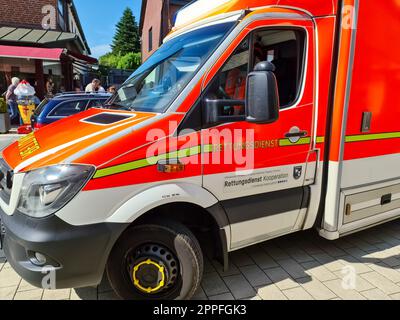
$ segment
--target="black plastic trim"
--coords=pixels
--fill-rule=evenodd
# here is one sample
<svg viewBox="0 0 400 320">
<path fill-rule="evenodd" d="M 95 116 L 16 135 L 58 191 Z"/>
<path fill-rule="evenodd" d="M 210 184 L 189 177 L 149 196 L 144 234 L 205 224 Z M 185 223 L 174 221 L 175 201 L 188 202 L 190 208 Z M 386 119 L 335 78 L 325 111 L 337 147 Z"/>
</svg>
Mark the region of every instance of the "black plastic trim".
<svg viewBox="0 0 400 320">
<path fill-rule="evenodd" d="M 73 226 L 65 222 L 56 216 L 40 219 L 28 217 L 18 212 L 10 217 L 0 210 L 0 217 L 5 229 L 4 244 L 4 250 L 7 260 L 18 274 L 29 283 L 37 287 L 42 287 L 42 281 L 44 276 L 42 267 L 34 264 L 31 260 L 33 252 L 37 252 L 47 257 L 47 265 L 54 267 L 56 271 L 56 289 L 77 288 L 98 285 L 101 281 L 109 254 L 118 238 L 129 224 L 119 224 L 105 223 L 82 226 Z"/>
</svg>

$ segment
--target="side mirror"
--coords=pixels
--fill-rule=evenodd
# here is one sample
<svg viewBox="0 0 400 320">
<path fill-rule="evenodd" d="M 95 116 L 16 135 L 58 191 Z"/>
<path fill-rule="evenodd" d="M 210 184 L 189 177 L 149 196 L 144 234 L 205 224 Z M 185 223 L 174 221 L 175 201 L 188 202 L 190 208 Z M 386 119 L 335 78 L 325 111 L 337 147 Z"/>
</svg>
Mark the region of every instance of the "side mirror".
<svg viewBox="0 0 400 320">
<path fill-rule="evenodd" d="M 279 98 L 277 81 L 274 74 L 275 68 L 273 64 L 269 62 L 259 62 L 256 66 L 253 72 L 249 74 L 247 79 L 246 102 L 246 121 L 259 124 L 266 124 L 274 122 L 279 119 Z"/>
</svg>

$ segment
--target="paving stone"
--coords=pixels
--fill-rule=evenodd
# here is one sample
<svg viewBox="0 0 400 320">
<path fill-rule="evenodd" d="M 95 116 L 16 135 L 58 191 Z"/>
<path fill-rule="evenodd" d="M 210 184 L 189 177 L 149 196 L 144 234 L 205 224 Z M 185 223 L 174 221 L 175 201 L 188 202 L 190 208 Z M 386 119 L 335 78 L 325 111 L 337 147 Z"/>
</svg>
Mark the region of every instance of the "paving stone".
<svg viewBox="0 0 400 320">
<path fill-rule="evenodd" d="M 262 300 L 260 296 L 258 295 L 255 296 L 250 298 L 241 299 L 239 300 L 254 301 L 260 301 Z"/>
<path fill-rule="evenodd" d="M 393 300 L 400 300 L 400 293 L 395 293 L 397 294 L 390 295 L 390 298 Z"/>
<path fill-rule="evenodd" d="M 371 290 L 376 288 L 375 286 L 366 280 L 361 277 L 360 275 L 356 275 L 355 282 L 355 287 L 354 289 L 359 292 Z M 339 271 L 338 271 L 334 273 L 338 278 L 339 279 L 342 281 L 346 274 L 343 273 Z"/>
<path fill-rule="evenodd" d="M 61 290 L 45 290 L 43 294 L 42 300 L 54 300 L 52 301 L 59 300 L 70 300 L 71 293 L 71 289 L 65 289 Z"/>
<path fill-rule="evenodd" d="M 19 285 L 21 279 L 13 269 L 3 267 L 3 268 L 0 273 L 0 288 L 5 287 L 10 287 Z"/>
<path fill-rule="evenodd" d="M 279 260 L 278 262 L 281 266 L 292 278 L 297 279 L 306 277 L 307 275 L 304 268 L 294 260 L 292 259 L 285 259 L 283 260 Z"/>
<path fill-rule="evenodd" d="M 323 283 L 334 293 L 340 298 L 346 300 L 366 300 L 366 298 L 360 294 L 360 293 L 353 289 L 345 289 L 342 285 L 342 281 L 340 280 L 331 280 Z"/>
<path fill-rule="evenodd" d="M 284 290 L 294 288 L 299 286 L 299 284 L 293 280 L 287 272 L 282 268 L 278 267 L 279 268 L 275 268 L 264 270 L 267 275 L 279 289 Z"/>
<path fill-rule="evenodd" d="M 223 277 L 235 275 L 240 275 L 240 272 L 238 268 L 230 261 L 228 268 L 229 269 L 225 271 L 223 267 L 220 262 L 214 261 L 212 262 L 215 268 L 215 269 L 221 277 Z"/>
<path fill-rule="evenodd" d="M 332 257 L 336 258 L 339 257 L 346 255 L 346 252 L 343 250 L 334 245 L 332 242 L 324 239 L 322 239 L 317 243 L 320 248 L 326 253 Z"/>
<path fill-rule="evenodd" d="M 253 247 L 248 249 L 248 252 L 251 257 L 255 262 L 261 269 L 267 269 L 277 267 L 279 266 L 272 258 L 259 247 Z"/>
<path fill-rule="evenodd" d="M 257 289 L 258 296 L 260 296 L 262 300 L 287 300 L 287 298 L 277 286 L 273 284 L 258 288 L 258 291 Z"/>
<path fill-rule="evenodd" d="M 329 270 L 333 272 L 334 271 L 342 270 L 345 265 L 340 261 L 335 259 L 327 254 L 325 253 L 322 253 L 318 254 L 312 254 L 312 255 L 316 260 L 322 264 Z"/>
<path fill-rule="evenodd" d="M 336 296 L 330 289 L 323 284 L 323 283 L 316 279 L 312 279 L 312 281 L 301 281 L 300 279 L 301 285 L 315 300 L 329 300 L 337 297 Z"/>
<path fill-rule="evenodd" d="M 24 280 L 22 279 L 20 282 L 17 290 L 18 292 L 27 291 L 38 289 L 38 288 L 35 287 Z"/>
<path fill-rule="evenodd" d="M 27 300 L 25 301 L 32 300 L 41 300 L 43 295 L 43 289 L 37 289 L 33 290 L 20 292 L 17 292 L 15 295 L 14 300 Z"/>
<path fill-rule="evenodd" d="M 361 275 L 362 279 L 363 278 L 372 284 L 377 288 L 381 289 L 383 292 L 389 295 L 400 292 L 400 286 L 398 286 L 392 282 L 382 275 L 378 273 L 375 271 Z"/>
<path fill-rule="evenodd" d="M 0 288 L 0 301 L 9 300 L 13 300 L 15 294 L 17 290 L 17 286 L 12 286 L 14 287 L 8 287 Z"/>
<path fill-rule="evenodd" d="M 289 259 L 290 257 L 285 251 L 275 245 L 271 242 L 266 242 L 265 244 L 261 245 L 262 249 L 276 261 L 285 259 Z"/>
<path fill-rule="evenodd" d="M 303 263 L 308 262 L 315 261 L 314 258 L 313 258 L 303 250 L 297 247 L 296 248 L 292 248 L 287 250 L 287 251 L 291 257 L 299 263 Z"/>
<path fill-rule="evenodd" d="M 311 262 L 303 263 L 302 265 L 305 270 L 305 273 L 322 282 L 337 279 L 337 277 L 333 272 L 329 271 L 326 267 L 315 261 L 316 262 Z"/>
<path fill-rule="evenodd" d="M 230 290 L 230 291 L 235 298 L 235 299 L 239 299 L 248 298 L 256 295 L 256 292 L 243 275 L 236 275 L 238 276 L 234 276 L 226 277 L 223 279 Z"/>
<path fill-rule="evenodd" d="M 196 292 L 192 298 L 192 300 L 206 300 L 208 299 L 207 296 L 202 288 L 200 287 Z"/>
<path fill-rule="evenodd" d="M 263 286 L 269 284 L 273 283 L 272 282 L 262 270 L 256 265 L 251 265 L 253 266 L 249 266 L 241 267 L 240 270 L 250 284 L 254 287 L 258 287 Z"/>
<path fill-rule="evenodd" d="M 312 296 L 303 288 L 301 287 L 285 290 L 282 292 L 287 296 L 289 300 L 314 300 Z"/>
<path fill-rule="evenodd" d="M 370 268 L 387 278 L 389 280 L 395 283 L 399 283 L 400 281 L 400 273 L 398 270 L 394 269 L 391 268 L 383 263 L 379 263 L 377 264 L 373 264 L 369 265 Z"/>
<path fill-rule="evenodd" d="M 391 300 L 391 298 L 379 289 L 372 289 L 367 291 L 361 292 L 361 294 L 369 300 Z"/>
<path fill-rule="evenodd" d="M 356 273 L 358 274 L 367 273 L 373 270 L 367 265 L 369 264 L 359 262 L 359 260 L 352 256 L 346 256 L 339 259 L 337 260 L 343 264 L 343 268 L 350 267 L 354 268 Z"/>
<path fill-rule="evenodd" d="M 239 267 L 240 268 L 241 267 L 254 265 L 255 263 L 247 253 L 243 250 L 239 251 L 237 251 L 231 254 L 230 257 L 235 266 Z"/>
<path fill-rule="evenodd" d="M 229 291 L 221 277 L 220 277 L 218 273 L 214 272 L 214 273 L 205 274 L 203 277 L 202 283 L 202 287 L 208 297 L 217 295 L 225 293 L 228 293 Z"/>
<path fill-rule="evenodd" d="M 219 295 L 209 297 L 209 300 L 220 301 L 227 300 L 227 301 L 231 300 L 235 300 L 235 298 L 233 297 L 231 293 L 227 293 Z"/>
</svg>

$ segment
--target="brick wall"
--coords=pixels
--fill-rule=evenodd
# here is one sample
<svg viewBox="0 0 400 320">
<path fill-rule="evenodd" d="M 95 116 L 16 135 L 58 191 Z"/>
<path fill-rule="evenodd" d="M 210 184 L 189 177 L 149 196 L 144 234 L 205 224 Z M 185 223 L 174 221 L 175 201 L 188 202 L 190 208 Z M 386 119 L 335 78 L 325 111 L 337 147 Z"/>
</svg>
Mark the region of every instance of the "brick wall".
<svg viewBox="0 0 400 320">
<path fill-rule="evenodd" d="M 42 8 L 47 5 L 53 5 L 57 13 L 57 0 L 28 0 L 30 1 L 22 0 L 0 0 L 0 26 L 24 27 L 31 28 L 41 28 L 41 26 L 44 15 L 42 12 Z"/>
<path fill-rule="evenodd" d="M 146 15 L 143 23 L 142 36 L 142 57 L 144 62 L 159 46 L 160 40 L 161 34 L 160 36 L 161 26 L 161 19 L 163 4 L 163 0 L 147 0 Z M 149 30 L 152 29 L 152 37 L 153 39 L 152 44 L 153 50 L 149 52 Z"/>
</svg>

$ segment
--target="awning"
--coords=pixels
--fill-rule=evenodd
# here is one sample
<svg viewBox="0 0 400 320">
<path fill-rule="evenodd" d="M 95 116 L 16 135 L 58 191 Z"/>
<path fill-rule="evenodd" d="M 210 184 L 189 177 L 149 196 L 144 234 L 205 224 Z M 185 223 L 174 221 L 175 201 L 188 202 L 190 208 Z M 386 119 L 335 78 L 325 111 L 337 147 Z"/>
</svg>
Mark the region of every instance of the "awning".
<svg viewBox="0 0 400 320">
<path fill-rule="evenodd" d="M 0 45 L 0 57 L 17 58 L 33 59 L 37 59 L 51 61 L 60 61 L 62 56 L 68 57 L 75 63 L 82 65 L 92 65 L 97 64 L 98 60 L 94 58 L 67 50 L 68 49 L 54 48 L 55 49 L 49 48 L 23 47 L 17 46 L 10 46 Z"/>
<path fill-rule="evenodd" d="M 44 48 L 26 47 L 12 46 L 8 46 L 0 45 L 0 57 L 16 58 L 37 59 L 56 61 L 59 61 L 61 57 L 64 52 L 64 49 L 60 49 L 58 48 L 54 49 Z"/>
</svg>

